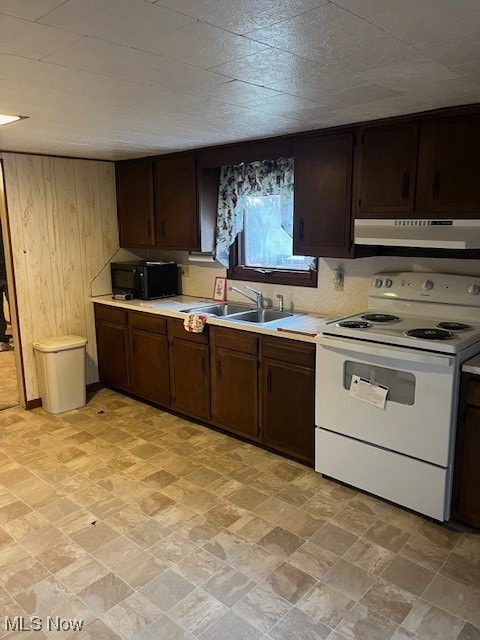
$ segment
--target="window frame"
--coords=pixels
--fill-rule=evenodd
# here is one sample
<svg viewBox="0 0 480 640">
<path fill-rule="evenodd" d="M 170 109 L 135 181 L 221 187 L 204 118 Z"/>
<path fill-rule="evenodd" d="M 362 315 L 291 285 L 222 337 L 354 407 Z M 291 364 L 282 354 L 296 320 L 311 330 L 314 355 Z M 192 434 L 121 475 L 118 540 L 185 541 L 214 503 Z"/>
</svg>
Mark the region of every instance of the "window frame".
<svg viewBox="0 0 480 640">
<path fill-rule="evenodd" d="M 317 288 L 318 278 L 318 258 L 315 259 L 316 270 L 311 269 L 308 271 L 280 269 L 264 269 L 257 267 L 250 267 L 242 265 L 240 260 L 241 252 L 240 248 L 241 234 L 239 234 L 236 239 L 230 250 L 230 261 L 227 275 L 227 279 L 294 286 L 313 287 Z"/>
</svg>

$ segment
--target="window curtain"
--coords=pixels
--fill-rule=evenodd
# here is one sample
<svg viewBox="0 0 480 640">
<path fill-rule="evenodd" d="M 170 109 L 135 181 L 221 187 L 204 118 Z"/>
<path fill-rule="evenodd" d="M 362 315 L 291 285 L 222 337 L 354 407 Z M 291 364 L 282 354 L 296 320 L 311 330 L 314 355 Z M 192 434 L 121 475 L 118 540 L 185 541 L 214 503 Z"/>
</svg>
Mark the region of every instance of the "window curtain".
<svg viewBox="0 0 480 640">
<path fill-rule="evenodd" d="M 245 197 L 253 195 L 280 195 L 286 206 L 290 206 L 293 197 L 294 179 L 294 158 L 281 158 L 280 159 L 259 161 L 247 164 L 228 165 L 221 168 L 220 176 L 215 241 L 215 259 L 227 268 L 229 264 L 229 251 L 237 236 L 243 229 L 245 202 Z M 293 237 L 293 231 L 291 217 L 285 216 L 285 230 Z"/>
</svg>

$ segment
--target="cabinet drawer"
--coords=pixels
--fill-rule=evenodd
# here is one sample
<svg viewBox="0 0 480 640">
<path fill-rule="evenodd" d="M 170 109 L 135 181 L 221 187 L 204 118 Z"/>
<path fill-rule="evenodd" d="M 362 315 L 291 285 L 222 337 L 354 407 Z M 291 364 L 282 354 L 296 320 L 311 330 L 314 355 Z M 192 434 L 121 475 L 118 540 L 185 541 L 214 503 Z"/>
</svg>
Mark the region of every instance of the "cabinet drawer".
<svg viewBox="0 0 480 640">
<path fill-rule="evenodd" d="M 166 335 L 167 329 L 167 325 L 166 318 L 157 315 L 141 313 L 129 312 L 128 315 L 128 324 L 133 329 L 138 329 L 162 335 Z"/>
<path fill-rule="evenodd" d="M 315 367 L 315 346 L 313 345 L 281 338 L 263 338 L 262 346 L 263 348 L 263 357 L 311 368 Z"/>
<path fill-rule="evenodd" d="M 168 333 L 170 338 L 178 338 L 202 344 L 208 344 L 208 327 L 205 327 L 203 333 L 191 333 L 185 330 L 183 324 L 183 320 L 169 319 L 168 322 Z"/>
<path fill-rule="evenodd" d="M 127 325 L 127 314 L 126 310 L 112 307 L 106 305 L 94 304 L 95 314 L 95 318 L 104 321 L 122 325 Z"/>
<path fill-rule="evenodd" d="M 256 335 L 239 330 L 218 328 L 214 327 L 214 334 L 215 346 L 237 351 L 244 353 L 256 355 L 258 351 L 258 338 Z"/>
<path fill-rule="evenodd" d="M 467 390 L 467 403 L 474 406 L 480 407 L 480 381 L 474 380 L 469 380 Z"/>
</svg>

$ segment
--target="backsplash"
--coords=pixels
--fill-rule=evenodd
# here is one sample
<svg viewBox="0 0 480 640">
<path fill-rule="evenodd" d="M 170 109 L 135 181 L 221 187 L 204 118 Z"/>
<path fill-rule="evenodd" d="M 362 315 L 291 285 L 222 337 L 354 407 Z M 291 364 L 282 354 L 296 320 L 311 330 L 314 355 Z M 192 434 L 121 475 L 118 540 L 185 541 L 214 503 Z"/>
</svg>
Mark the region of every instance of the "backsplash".
<svg viewBox="0 0 480 640">
<path fill-rule="evenodd" d="M 228 281 L 228 285 L 232 285 L 242 288 L 246 283 L 263 292 L 265 298 L 276 304 L 276 293 L 284 294 L 285 309 L 291 309 L 318 313 L 333 316 L 345 316 L 361 311 L 368 306 L 368 290 L 372 274 L 389 271 L 416 271 L 460 274 L 480 276 L 480 260 L 463 260 L 428 258 L 384 257 L 372 257 L 352 260 L 319 259 L 319 268 L 318 285 L 316 289 L 311 288 L 251 283 L 240 281 Z M 181 264 L 188 264 L 189 275 L 182 278 L 182 292 L 186 295 L 191 295 L 208 298 L 212 297 L 215 276 L 226 276 L 226 270 L 220 267 L 218 263 L 206 264 L 188 263 L 187 253 L 175 254 L 149 251 L 148 257 L 174 260 Z M 333 270 L 339 268 L 344 274 L 344 291 L 335 291 L 333 282 L 334 274 Z M 237 292 L 227 292 L 228 300 L 245 301 Z"/>
</svg>

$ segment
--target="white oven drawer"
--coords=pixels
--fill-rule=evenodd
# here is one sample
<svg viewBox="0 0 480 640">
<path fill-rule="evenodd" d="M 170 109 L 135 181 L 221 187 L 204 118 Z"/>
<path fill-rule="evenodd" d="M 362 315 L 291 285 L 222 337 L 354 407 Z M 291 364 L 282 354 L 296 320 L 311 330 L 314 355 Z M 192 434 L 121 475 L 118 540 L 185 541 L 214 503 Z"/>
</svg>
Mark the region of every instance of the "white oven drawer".
<svg viewBox="0 0 480 640">
<path fill-rule="evenodd" d="M 316 426 L 341 434 L 445 467 L 451 463 L 453 444 L 452 426 L 456 415 L 457 379 L 456 364 L 453 356 L 424 352 L 410 349 L 360 341 L 322 336 L 318 341 L 316 368 Z M 384 410 L 349 396 L 349 383 L 352 373 L 382 384 L 382 375 L 390 389 Z"/>
<path fill-rule="evenodd" d="M 442 468 L 361 442 L 317 428 L 315 448 L 315 470 L 351 485 L 441 521 L 449 520 L 450 515 L 450 469 Z"/>
</svg>

